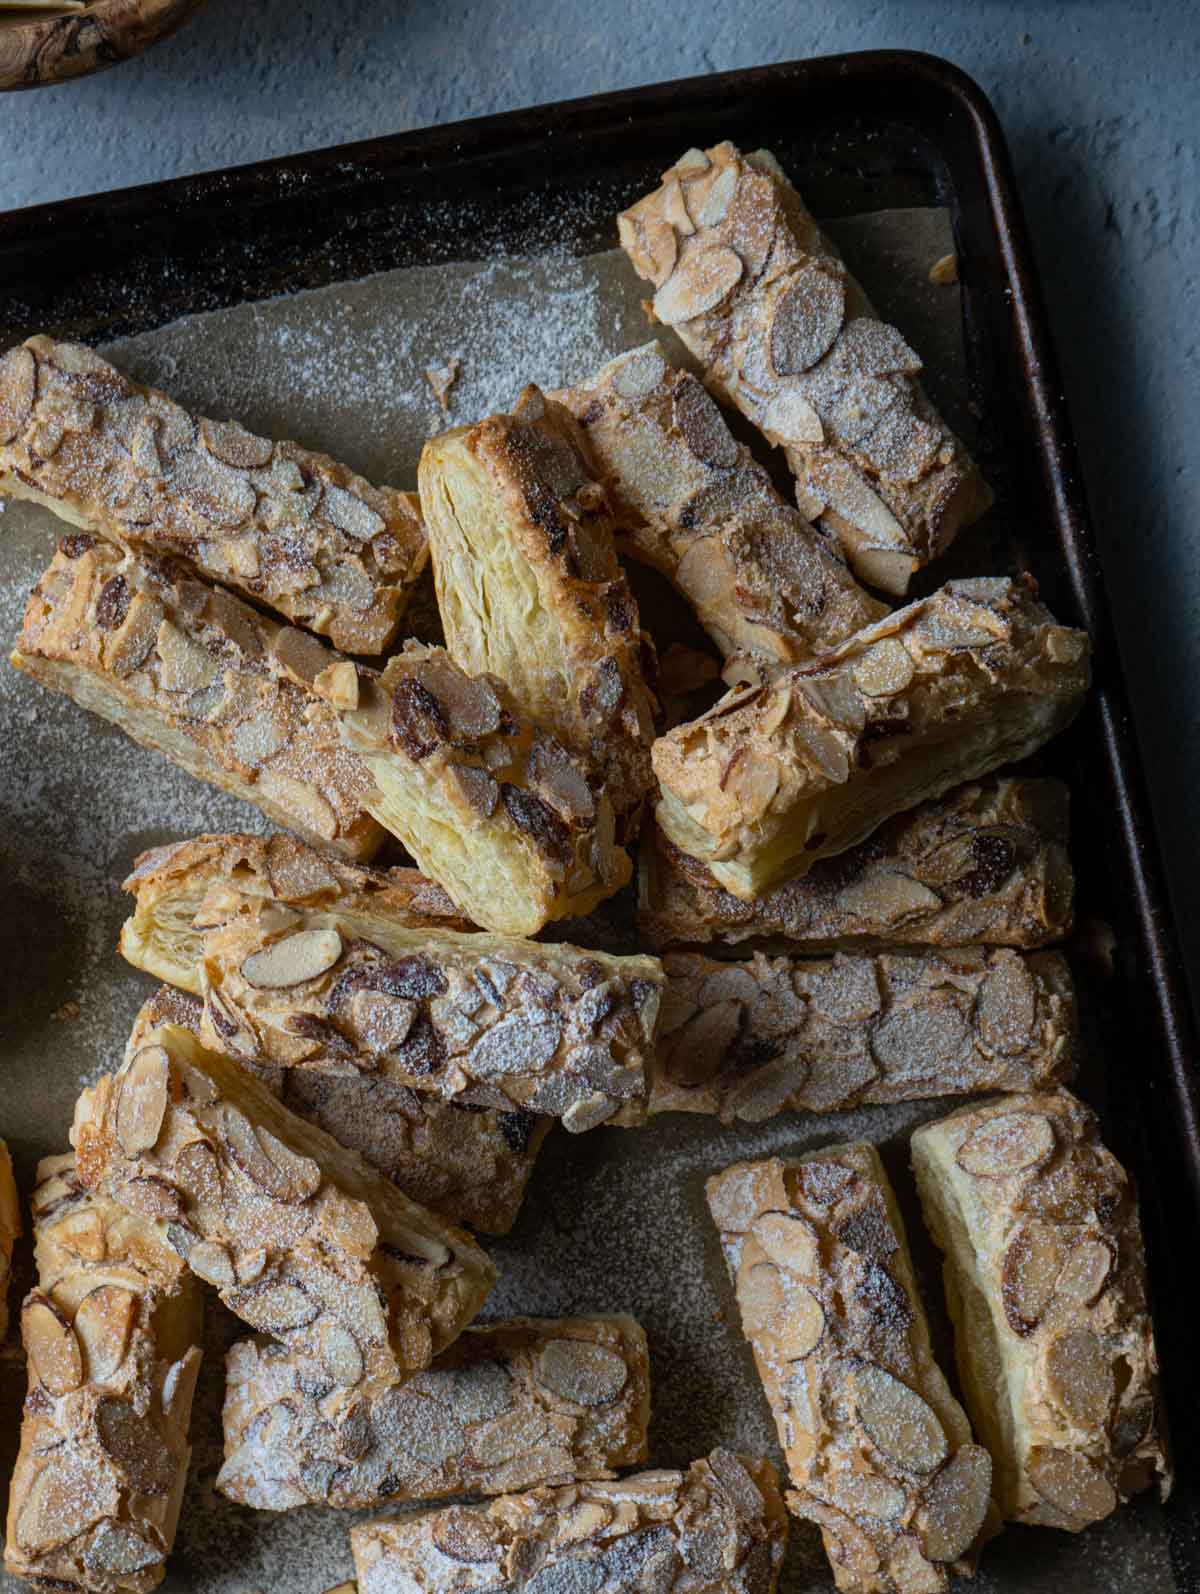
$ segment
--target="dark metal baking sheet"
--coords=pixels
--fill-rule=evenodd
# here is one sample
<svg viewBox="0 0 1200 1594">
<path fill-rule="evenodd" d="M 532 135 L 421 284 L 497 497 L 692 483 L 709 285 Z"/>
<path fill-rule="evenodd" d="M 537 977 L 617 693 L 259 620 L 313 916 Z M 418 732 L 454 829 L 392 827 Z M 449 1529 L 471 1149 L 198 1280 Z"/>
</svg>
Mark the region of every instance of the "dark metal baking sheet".
<svg viewBox="0 0 1200 1594">
<path fill-rule="evenodd" d="M 1096 643 L 1096 688 L 1083 721 L 1055 747 L 1054 765 L 1071 780 L 1081 913 L 1116 930 L 1116 971 L 1103 993 L 1105 1075 L 1089 1085 L 1113 1146 L 1139 1175 L 1181 1484 L 1169 1513 L 1173 1567 L 1180 1590 L 1200 1588 L 1197 1524 L 1197 1385 L 1186 1269 L 1195 1250 L 1200 1210 L 1200 1110 L 1194 1024 L 1171 920 L 1084 492 L 1008 155 L 992 109 L 978 88 L 945 61 L 902 52 L 876 52 L 775 66 L 546 107 L 0 216 L 0 348 L 36 329 L 102 341 L 147 330 L 186 314 L 406 266 L 570 247 L 581 254 L 609 244 L 613 216 L 688 145 L 723 138 L 775 148 L 819 217 L 939 203 L 951 209 L 964 281 L 963 303 L 978 451 L 998 496 L 997 509 L 956 555 L 966 561 L 986 547 L 990 567 L 1026 566 L 1062 619 L 1086 624 Z M 10 1005 L 20 997 L 11 975 L 0 988 Z"/>
</svg>

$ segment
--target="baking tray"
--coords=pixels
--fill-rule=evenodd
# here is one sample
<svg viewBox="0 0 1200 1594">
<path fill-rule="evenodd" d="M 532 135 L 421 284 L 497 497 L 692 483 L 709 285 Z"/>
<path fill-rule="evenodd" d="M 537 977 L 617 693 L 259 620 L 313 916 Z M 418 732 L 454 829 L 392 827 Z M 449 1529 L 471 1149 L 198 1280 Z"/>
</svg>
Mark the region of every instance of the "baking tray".
<svg viewBox="0 0 1200 1594">
<path fill-rule="evenodd" d="M 1103 1114 L 1107 1138 L 1140 1179 L 1165 1377 L 1181 1478 L 1168 1517 L 1172 1567 L 1179 1590 L 1200 1590 L 1196 1378 L 1188 1290 L 1176 1286 L 1177 1262 L 1194 1250 L 1200 1206 L 1200 1092 L 1194 1067 L 1195 1033 L 1081 478 L 1009 158 L 994 112 L 978 87 L 946 61 L 907 52 L 870 52 L 792 63 L 578 100 L 221 172 L 34 208 L 0 217 L 0 348 L 38 329 L 98 342 L 148 330 L 184 315 L 399 267 L 569 247 L 581 254 L 611 244 L 613 216 L 686 147 L 720 138 L 776 148 L 816 215 L 830 218 L 884 208 L 943 205 L 951 212 L 964 282 L 963 307 L 979 457 L 997 492 L 997 508 L 981 532 L 995 565 L 1026 565 L 1060 618 L 1088 626 L 1096 648 L 1096 683 L 1084 718 L 1053 749 L 1053 766 L 1072 783 L 1074 849 L 1084 926 L 1111 925 L 1116 937 L 1113 978 L 1087 982 L 1093 1030 L 1103 1031 L 1106 1067 L 1087 1092 Z"/>
</svg>

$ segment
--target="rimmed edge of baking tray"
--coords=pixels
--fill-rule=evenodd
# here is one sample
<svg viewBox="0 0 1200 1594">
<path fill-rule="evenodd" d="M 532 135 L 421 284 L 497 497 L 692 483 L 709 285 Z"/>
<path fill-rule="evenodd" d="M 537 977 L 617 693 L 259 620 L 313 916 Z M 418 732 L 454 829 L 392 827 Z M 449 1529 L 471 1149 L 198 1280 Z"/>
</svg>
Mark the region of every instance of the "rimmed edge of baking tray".
<svg viewBox="0 0 1200 1594">
<path fill-rule="evenodd" d="M 1170 1294 L 1171 1234 L 1182 1211 L 1193 1234 L 1200 1209 L 1200 1077 L 1194 1067 L 1196 1027 L 1146 792 L 1082 477 L 1010 156 L 996 114 L 982 89 L 952 63 L 912 51 L 873 51 L 794 62 L 604 94 L 16 211 L 0 217 L 0 283 L 19 294 L 25 271 L 38 271 L 41 303 L 87 277 L 70 244 L 87 251 L 87 270 L 124 261 L 133 276 L 146 260 L 165 259 L 200 218 L 241 241 L 245 275 L 227 270 L 209 303 L 230 303 L 304 284 L 289 272 L 298 253 L 270 262 L 246 244 L 245 217 L 274 209 L 305 214 L 313 237 L 327 221 L 385 203 L 447 168 L 509 184 L 521 158 L 543 156 L 549 141 L 564 168 L 572 150 L 631 162 L 668 135 L 674 154 L 680 120 L 712 130 L 752 102 L 757 116 L 768 103 L 784 111 L 796 95 L 832 101 L 871 95 L 869 115 L 897 119 L 927 140 L 949 167 L 956 231 L 966 262 L 966 331 L 976 352 L 989 341 L 971 334 L 985 319 L 1015 360 L 1021 380 L 1002 395 L 1011 405 L 995 448 L 1036 445 L 1037 469 L 1023 485 L 1045 504 L 1062 554 L 1066 586 L 1054 599 L 1089 628 L 1096 645 L 1097 679 L 1090 710 L 1107 776 L 1108 826 L 1124 857 L 1128 895 L 1117 956 L 1133 1026 L 1149 1043 L 1121 1082 L 1125 1105 L 1136 1105 L 1143 1193 L 1177 1447 L 1189 1459 L 1197 1404 L 1195 1362 L 1185 1318 Z M 1170 1514 L 1172 1563 L 1180 1590 L 1200 1589 L 1200 1562 L 1193 1468 L 1189 1464 L 1186 1496 Z M 174 302 L 166 270 L 152 326 L 208 304 Z M 110 332 L 132 329 L 115 310 Z M 353 249 L 348 249 L 343 273 L 354 275 Z"/>
</svg>

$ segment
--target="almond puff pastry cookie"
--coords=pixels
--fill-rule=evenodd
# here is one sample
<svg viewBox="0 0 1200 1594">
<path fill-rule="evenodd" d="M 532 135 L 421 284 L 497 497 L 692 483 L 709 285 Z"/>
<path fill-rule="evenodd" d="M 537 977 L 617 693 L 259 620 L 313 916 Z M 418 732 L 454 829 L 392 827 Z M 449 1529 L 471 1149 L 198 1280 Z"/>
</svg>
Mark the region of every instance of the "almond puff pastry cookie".
<svg viewBox="0 0 1200 1594">
<path fill-rule="evenodd" d="M 503 1112 L 439 1100 L 384 1077 L 322 1074 L 255 1063 L 241 1056 L 225 1041 L 218 1043 L 210 1029 L 206 1042 L 213 1050 L 226 1051 L 259 1078 L 287 1109 L 316 1126 L 394 1183 L 409 1199 L 449 1220 L 495 1236 L 508 1233 L 517 1219 L 537 1157 L 554 1120 L 522 1109 Z M 162 1024 L 173 1024 L 201 1038 L 205 1008 L 199 998 L 170 986 L 161 986 L 143 1005 L 136 1018 L 129 1046 L 138 1051 Z"/>
<path fill-rule="evenodd" d="M 481 933 L 467 934 L 422 921 L 402 902 L 392 909 L 392 892 L 313 892 L 309 903 L 289 905 L 259 889 L 242 893 L 238 874 L 220 872 L 244 852 L 235 836 L 214 856 L 217 838 L 200 838 L 194 868 L 187 869 L 184 848 L 175 848 L 152 874 L 146 862 L 132 883 L 138 907 L 122 933 L 121 948 L 130 961 L 204 997 L 201 1036 L 207 1044 L 253 1063 L 337 1075 L 377 1076 L 442 1098 L 505 1113 L 525 1111 L 561 1117 L 568 1130 L 582 1131 L 602 1122 L 637 1125 L 646 1116 L 646 1082 L 663 982 L 661 967 L 653 957 L 626 957 Z M 193 908 L 188 960 L 162 956 L 155 926 L 179 920 L 181 901 Z"/>
<path fill-rule="evenodd" d="M 437 881 L 473 923 L 504 934 L 533 935 L 553 919 L 581 917 L 623 886 L 633 873 L 629 856 L 617 842 L 615 808 L 603 778 L 521 712 L 507 686 L 497 676 L 466 674 L 444 649 L 409 642 L 377 679 L 362 671 L 354 704 L 339 707 L 343 738 L 371 777 L 364 805 L 407 848 L 425 874 Z"/>
<path fill-rule="evenodd" d="M 886 613 L 888 607 L 861 589 L 837 553 L 776 490 L 767 472 L 731 434 L 719 409 L 695 375 L 671 367 L 655 342 L 619 356 L 583 383 L 554 395 L 570 409 L 583 429 L 615 511 L 618 549 L 658 569 L 687 600 L 724 657 L 748 651 L 786 665 L 822 652 Z"/>
<path fill-rule="evenodd" d="M 714 1113 L 724 1121 L 760 1122 L 786 1109 L 822 1114 L 867 1105 L 994 1090 L 1019 1091 L 1048 1088 L 1074 1074 L 1079 1052 L 1077 1002 L 1069 968 L 1059 953 L 967 947 L 837 955 L 831 959 L 753 957 L 749 962 L 717 961 L 693 952 L 668 952 L 662 963 L 667 976 L 649 1110 Z"/>
<path fill-rule="evenodd" d="M 319 1502 L 346 1508 L 463 1494 L 500 1494 L 537 1485 L 614 1477 L 613 1469 L 645 1462 L 650 1402 L 648 1356 L 644 1332 L 631 1317 L 601 1316 L 545 1320 L 519 1319 L 466 1330 L 431 1368 L 366 1400 L 347 1396 L 311 1358 L 260 1338 L 237 1342 L 228 1353 L 224 1420 L 225 1460 L 216 1481 L 217 1490 L 243 1505 L 276 1511 Z"/>
<path fill-rule="evenodd" d="M 770 684 L 729 693 L 708 713 L 658 739 L 653 762 L 663 793 L 656 813 L 661 830 L 684 852 L 706 864 L 720 885 L 749 902 L 792 875 L 805 875 L 818 858 L 836 855 L 864 841 L 885 819 L 1036 751 L 1076 716 L 1090 680 L 1087 633 L 1058 625 L 1022 583 L 1004 577 L 957 580 L 865 629 L 819 660 L 781 670 Z"/>
<path fill-rule="evenodd" d="M 773 1414 L 795 1492 L 787 1496 L 790 1510 L 818 1526 L 842 1594 L 934 1594 L 949 1587 L 949 1572 L 971 1573 L 980 1549 L 1000 1525 L 991 1497 L 991 1463 L 932 1355 L 928 1325 L 916 1288 L 903 1222 L 875 1147 L 857 1143 L 828 1147 L 800 1159 L 740 1163 L 707 1181 L 708 1201 L 735 1289 L 742 1322 Z"/>
<path fill-rule="evenodd" d="M 323 454 L 256 436 L 236 423 L 196 417 L 161 393 L 138 385 L 89 349 L 38 335 L 0 358 L 0 494 L 33 500 L 84 531 L 100 534 L 136 553 L 177 555 L 209 578 L 233 587 L 352 653 L 382 654 L 393 640 L 408 597 L 427 560 L 428 549 L 415 494 L 376 488 Z"/>
<path fill-rule="evenodd" d="M 796 480 L 799 509 L 839 541 L 856 576 L 889 593 L 903 596 L 913 574 L 947 547 L 959 529 L 977 519 L 992 503 L 992 494 L 966 450 L 931 405 L 916 378 L 923 364 L 897 329 L 881 321 L 769 151 L 744 155 L 725 141 L 706 152 L 690 149 L 665 175 L 661 186 L 618 217 L 620 242 L 638 273 L 654 285 L 653 316 L 673 328 L 701 364 L 709 387 L 740 409 L 771 443 L 782 446 Z"/>
<path fill-rule="evenodd" d="M 580 757 L 611 798 L 620 842 L 635 835 L 652 778 L 649 753 L 657 704 L 644 678 L 644 665 L 654 657 L 614 547 L 615 520 L 582 431 L 568 410 L 530 385 L 511 414 L 499 414 L 429 441 L 417 474 L 449 655 L 470 675 L 492 673 L 505 682 L 518 710 Z"/>
<path fill-rule="evenodd" d="M 912 1160 L 926 1221 L 945 1257 L 944 1280 L 955 1333 L 959 1374 L 972 1417 L 995 1462 L 996 1499 L 1005 1518 L 1079 1532 L 1155 1482 L 1165 1499 L 1173 1480 L 1146 1289 L 1144 1249 L 1134 1190 L 1125 1171 L 1101 1143 L 1095 1113 L 1064 1090 L 965 1107 L 912 1135 Z"/>
<path fill-rule="evenodd" d="M 79 1099 L 71 1135 L 83 1183 L 156 1223 L 197 1275 L 216 1287 L 225 1305 L 245 1322 L 312 1356 L 347 1390 L 383 1387 L 428 1364 L 475 1317 L 497 1276 L 487 1257 L 467 1235 L 420 1206 L 324 1133 L 290 1113 L 235 1061 L 203 1049 L 189 1032 L 166 1024 Z"/>
<path fill-rule="evenodd" d="M 70 1154 L 42 1159 L 32 1200 L 37 1285 L 25 1300 L 20 1321 L 30 1376 L 18 1456 L 10 1488 L 4 1565 L 6 1572 L 45 1588 L 85 1590 L 92 1594 L 145 1594 L 161 1583 L 177 1527 L 190 1456 L 188 1433 L 193 1395 L 200 1366 L 202 1303 L 199 1287 L 155 1222 L 83 1187 Z"/>
<path fill-rule="evenodd" d="M 360 1522 L 350 1532 L 359 1594 L 476 1594 L 531 1590 L 536 1594 L 617 1594 L 632 1589 L 682 1594 L 774 1594 L 787 1545 L 788 1523 L 771 1463 L 719 1449 L 684 1471 L 654 1470 L 613 1482 L 581 1483 L 503 1496 L 484 1506 L 454 1505 L 439 1510 Z"/>
<path fill-rule="evenodd" d="M 655 826 L 639 847 L 639 931 L 652 948 L 715 941 L 730 945 L 753 939 L 785 938 L 814 953 L 875 948 L 888 942 L 953 947 L 973 944 L 1036 948 L 1067 937 L 1073 926 L 1074 877 L 1067 848 L 1069 799 L 1067 787 L 1057 780 L 993 776 L 967 785 L 885 821 L 867 840 L 746 902 L 721 887 L 708 869 L 675 846 Z"/>
<path fill-rule="evenodd" d="M 82 532 L 66 537 L 30 597 L 11 663 L 46 686 L 56 688 L 200 779 L 257 806 L 274 822 L 349 858 L 369 858 L 385 835 L 364 804 L 373 784 L 362 762 L 343 742 L 336 707 L 312 689 L 318 679 L 333 700 L 356 700 L 356 669 L 316 639 L 293 627 L 279 625 L 222 589 L 195 581 L 179 561 L 129 553 Z"/>
</svg>

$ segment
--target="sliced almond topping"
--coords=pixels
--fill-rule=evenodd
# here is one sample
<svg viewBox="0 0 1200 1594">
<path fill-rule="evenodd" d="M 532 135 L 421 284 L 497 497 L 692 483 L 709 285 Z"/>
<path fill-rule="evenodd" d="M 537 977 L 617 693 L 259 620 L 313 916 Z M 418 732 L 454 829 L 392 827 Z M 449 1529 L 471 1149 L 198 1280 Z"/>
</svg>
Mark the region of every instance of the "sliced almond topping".
<svg viewBox="0 0 1200 1594">
<path fill-rule="evenodd" d="M 763 1122 L 780 1110 L 803 1088 L 811 1070 L 811 1060 L 798 1049 L 790 1049 L 747 1076 L 727 1096 L 724 1107 L 724 1116 L 750 1122 Z"/>
<path fill-rule="evenodd" d="M 176 457 L 171 473 L 171 485 L 202 517 L 221 528 L 232 529 L 242 526 L 255 509 L 256 495 L 253 487 L 246 477 L 220 464 L 213 456 L 196 449 L 190 449 Z"/>
<path fill-rule="evenodd" d="M 1002 1264 L 1001 1296 L 1007 1321 L 1014 1332 L 1023 1336 L 1029 1334 L 1040 1321 L 1053 1296 L 1063 1261 L 1063 1246 L 1054 1228 L 1033 1223 L 1020 1230 L 1009 1245 Z"/>
<path fill-rule="evenodd" d="M 864 1516 L 881 1521 L 889 1521 L 899 1517 L 907 1504 L 906 1490 L 890 1480 L 875 1473 L 854 1470 L 849 1467 L 835 1465 L 826 1472 L 821 1481 L 825 1494 L 834 1505 L 852 1517 Z"/>
<path fill-rule="evenodd" d="M 165 619 L 159 625 L 156 646 L 161 665 L 159 676 L 160 683 L 164 690 L 184 692 L 198 691 L 214 684 L 220 673 L 218 661 L 201 645 Z"/>
<path fill-rule="evenodd" d="M 764 1503 L 762 1494 L 757 1484 L 738 1456 L 729 1450 L 719 1446 L 708 1457 L 709 1467 L 731 1500 L 739 1516 L 749 1522 L 757 1521 L 763 1513 Z"/>
<path fill-rule="evenodd" d="M 327 862 L 315 851 L 292 837 L 279 833 L 271 836 L 267 845 L 267 866 L 273 893 L 293 901 L 307 899 L 337 890 L 338 880 Z"/>
<path fill-rule="evenodd" d="M 242 1058 L 254 1061 L 260 1054 L 259 1044 L 245 1017 L 229 998 L 215 987 L 210 987 L 205 994 L 205 1004 L 209 1021 L 219 1037 L 223 1048 Z"/>
<path fill-rule="evenodd" d="M 159 1138 L 169 1099 L 170 1075 L 170 1059 L 164 1047 L 154 1045 L 141 1049 L 122 1072 L 116 1114 L 116 1137 L 123 1151 L 131 1158 L 153 1147 Z"/>
<path fill-rule="evenodd" d="M 24 430 L 32 414 L 37 382 L 37 367 L 32 352 L 19 346 L 9 350 L 0 361 L 0 446 L 13 442 Z"/>
<path fill-rule="evenodd" d="M 855 663 L 852 671 L 855 683 L 867 696 L 892 696 L 906 689 L 913 678 L 915 671 L 911 657 L 900 641 L 893 637 L 885 637 L 871 646 Z"/>
<path fill-rule="evenodd" d="M 816 1295 L 806 1286 L 796 1284 L 789 1290 L 787 1309 L 784 1320 L 775 1331 L 781 1352 L 788 1361 L 799 1361 L 811 1354 L 824 1338 L 826 1323 L 824 1311 Z"/>
<path fill-rule="evenodd" d="M 163 1559 L 163 1553 L 132 1528 L 120 1523 L 107 1520 L 100 1524 L 83 1554 L 84 1563 L 90 1572 L 101 1574 L 108 1586 L 127 1587 L 126 1580 L 133 1574 L 158 1565 Z"/>
<path fill-rule="evenodd" d="M 102 1449 L 124 1472 L 132 1488 L 141 1494 L 160 1495 L 168 1493 L 176 1479 L 177 1461 L 147 1416 L 140 1416 L 128 1401 L 114 1397 L 104 1397 L 97 1404 L 95 1411 L 96 1434 Z"/>
<path fill-rule="evenodd" d="M 937 911 L 941 906 L 941 899 L 926 886 L 906 875 L 888 872 L 872 874 L 843 888 L 837 895 L 836 904 L 839 910 L 854 919 L 881 926 L 891 927 L 910 917 Z"/>
<path fill-rule="evenodd" d="M 806 1221 L 798 1216 L 782 1212 L 768 1212 L 755 1221 L 752 1232 L 766 1254 L 778 1267 L 804 1277 L 813 1277 L 817 1273 L 819 1252 L 817 1234 Z"/>
<path fill-rule="evenodd" d="M 795 386 L 784 386 L 769 399 L 762 411 L 759 423 L 762 430 L 771 442 L 784 446 L 803 443 L 821 443 L 824 439 L 824 429 L 816 410 Z"/>
<path fill-rule="evenodd" d="M 648 396 L 662 381 L 666 373 L 666 362 L 656 343 L 637 349 L 621 360 L 612 373 L 612 386 L 617 393 L 630 400 L 636 400 Z"/>
<path fill-rule="evenodd" d="M 469 1565 L 491 1564 L 499 1560 L 502 1551 L 498 1531 L 479 1507 L 454 1506 L 438 1513 L 434 1519 L 432 1534 L 433 1541 L 439 1551 L 450 1560 Z"/>
<path fill-rule="evenodd" d="M 495 812 L 499 799 L 499 785 L 489 771 L 478 766 L 448 762 L 443 772 L 443 779 L 464 798 L 469 809 L 483 817 L 489 817 Z"/>
<path fill-rule="evenodd" d="M 358 674 L 355 665 L 347 660 L 342 660 L 325 667 L 313 680 L 313 691 L 339 709 L 351 711 L 358 707 Z"/>
<path fill-rule="evenodd" d="M 769 1260 L 752 1261 L 739 1270 L 736 1289 L 745 1331 L 750 1334 L 772 1329 L 781 1322 L 788 1306 L 788 1293 L 778 1270 Z"/>
<path fill-rule="evenodd" d="M 669 325 L 688 321 L 715 308 L 726 298 L 742 277 L 743 267 L 741 260 L 730 248 L 719 246 L 686 251 L 669 279 L 658 289 L 653 302 L 654 313 L 659 320 Z"/>
<path fill-rule="evenodd" d="M 873 548 L 863 548 L 853 550 L 852 562 L 855 572 L 863 581 L 888 593 L 900 596 L 906 593 L 911 578 L 917 567 L 917 561 L 911 555 Z"/>
<path fill-rule="evenodd" d="M 693 236 L 696 231 L 696 227 L 688 207 L 682 185 L 677 178 L 672 178 L 664 184 L 662 191 L 662 217 L 671 228 L 685 238 Z"/>
<path fill-rule="evenodd" d="M 302 686 L 309 687 L 335 661 L 331 651 L 315 638 L 294 627 L 283 625 L 271 640 L 270 651 L 276 661 L 289 677 Z"/>
<path fill-rule="evenodd" d="M 182 1209 L 178 1191 L 165 1179 L 150 1176 L 128 1179 L 115 1194 L 118 1202 L 130 1210 L 152 1219 L 170 1221 L 181 1216 Z"/>
<path fill-rule="evenodd" d="M 1106 1426 L 1116 1393 L 1113 1364 L 1096 1335 L 1085 1329 L 1075 1329 L 1063 1334 L 1053 1341 L 1046 1351 L 1045 1367 L 1048 1385 L 1052 1397 L 1067 1415 L 1082 1426 L 1100 1429 Z"/>
<path fill-rule="evenodd" d="M 857 1409 L 860 1420 L 874 1444 L 887 1458 L 906 1471 L 922 1474 L 931 1472 L 946 1459 L 948 1449 L 946 1437 L 936 1413 L 921 1396 L 880 1367 L 867 1365 L 857 1369 L 854 1375 Z"/>
<path fill-rule="evenodd" d="M 287 1333 L 305 1326 L 317 1318 L 321 1311 L 320 1304 L 294 1283 L 278 1280 L 262 1284 L 227 1298 L 227 1304 L 248 1324 L 269 1333 Z"/>
<path fill-rule="evenodd" d="M 51 1454 L 30 1487 L 17 1522 L 15 1535 L 17 1542 L 31 1554 L 45 1554 L 82 1534 L 96 1522 L 120 1509 L 120 1493 L 115 1479 L 105 1474 L 105 1469 L 87 1466 L 78 1452 L 64 1444 Z"/>
<path fill-rule="evenodd" d="M 679 245 L 675 228 L 668 222 L 651 216 L 645 224 L 646 259 L 649 277 L 657 287 L 669 278 L 677 262 Z"/>
<path fill-rule="evenodd" d="M 716 177 L 698 207 L 694 208 L 695 220 L 699 226 L 710 227 L 719 225 L 726 215 L 738 184 L 739 172 L 735 165 L 727 165 Z"/>
<path fill-rule="evenodd" d="M 199 1241 L 192 1246 L 188 1254 L 188 1265 L 198 1277 L 220 1289 L 231 1289 L 237 1281 L 233 1259 L 227 1246 L 217 1241 Z"/>
<path fill-rule="evenodd" d="M 213 1205 L 221 1200 L 222 1180 L 220 1163 L 212 1147 L 206 1140 L 199 1139 L 189 1142 L 176 1153 L 173 1166 L 174 1179 L 197 1202 L 203 1205 Z"/>
<path fill-rule="evenodd" d="M 343 942 L 337 929 L 327 928 L 300 931 L 248 956 L 241 964 L 241 973 L 250 985 L 262 989 L 283 989 L 295 986 L 316 978 L 330 970 L 343 955 Z"/>
<path fill-rule="evenodd" d="M 436 707 L 446 719 L 451 739 L 460 744 L 475 742 L 497 730 L 501 719 L 501 704 L 488 680 L 481 676 L 471 676 L 454 664 L 447 654 L 439 650 L 422 660 L 416 680 L 436 701 Z"/>
<path fill-rule="evenodd" d="M 73 1330 L 47 1297 L 38 1295 L 26 1302 L 22 1314 L 22 1336 L 26 1351 L 39 1382 L 53 1395 L 63 1395 L 79 1387 L 83 1380 L 83 1361 L 80 1346 Z"/>
<path fill-rule="evenodd" d="M 564 1399 L 586 1407 L 596 1407 L 609 1404 L 619 1396 L 628 1379 L 628 1369 L 623 1358 L 606 1347 L 585 1341 L 569 1339 L 556 1339 L 549 1342 L 540 1353 L 537 1366 L 538 1381 L 547 1389 Z"/>
<path fill-rule="evenodd" d="M 322 501 L 323 510 L 336 527 L 358 542 L 366 542 L 385 529 L 385 520 L 357 495 L 339 486 L 326 485 Z"/>
<path fill-rule="evenodd" d="M 1032 1486 L 1043 1499 L 1080 1525 L 1103 1519 L 1111 1513 L 1117 1504 L 1117 1495 L 1112 1485 L 1084 1455 L 1047 1446 L 1033 1446 L 1026 1464 L 1026 1474 Z"/>
<path fill-rule="evenodd" d="M 739 449 L 716 404 L 698 380 L 689 374 L 684 374 L 675 389 L 672 405 L 673 421 L 693 455 L 704 463 L 719 468 L 731 468 L 738 463 Z"/>
<path fill-rule="evenodd" d="M 959 1147 L 956 1159 L 962 1169 L 976 1177 L 1006 1178 L 1040 1164 L 1054 1149 L 1054 1136 L 1050 1122 L 1042 1115 L 1030 1113 L 1006 1113 L 990 1119 L 974 1131 Z"/>
<path fill-rule="evenodd" d="M 1113 1252 L 1108 1242 L 1098 1238 L 1085 1237 L 1078 1242 L 1070 1252 L 1057 1278 L 1056 1293 L 1064 1298 L 1086 1306 L 1094 1303 L 1102 1292 L 1111 1274 L 1114 1263 Z"/>
<path fill-rule="evenodd" d="M 833 263 L 809 261 L 798 268 L 776 299 L 770 326 L 770 349 L 772 365 L 780 376 L 799 375 L 811 368 L 832 346 L 842 326 L 845 309 L 845 289 L 843 277 Z"/>
<path fill-rule="evenodd" d="M 124 1360 L 137 1310 L 137 1298 L 132 1292 L 115 1285 L 101 1285 L 84 1297 L 76 1311 L 73 1327 L 86 1355 L 87 1376 L 93 1383 L 103 1383 L 112 1379 Z"/>
<path fill-rule="evenodd" d="M 213 455 L 223 463 L 235 469 L 244 470 L 263 467 L 270 461 L 274 446 L 271 441 L 257 436 L 235 422 L 203 420 L 200 427 L 201 435 Z"/>
<path fill-rule="evenodd" d="M 223 1109 L 222 1120 L 227 1142 L 234 1160 L 255 1183 L 274 1199 L 288 1203 L 302 1202 L 314 1195 L 322 1183 L 321 1169 L 316 1161 L 293 1151 L 265 1127 L 254 1125 L 237 1109 L 226 1103 Z"/>
<path fill-rule="evenodd" d="M 979 994 L 976 1011 L 976 1020 L 984 1044 L 1003 1055 L 1016 1056 L 1027 1050 L 1032 1042 L 1036 1015 L 1037 993 L 1033 978 L 1019 954 L 1011 951 L 999 955 Z"/>
<path fill-rule="evenodd" d="M 327 1317 L 321 1325 L 318 1340 L 320 1358 L 332 1378 L 343 1387 L 352 1388 L 362 1379 L 364 1368 L 362 1352 L 355 1338 L 346 1328 Z"/>
<path fill-rule="evenodd" d="M 955 1561 L 965 1554 L 975 1541 L 984 1523 L 990 1499 L 992 1471 L 991 1457 L 983 1446 L 967 1444 L 962 1446 L 936 1476 L 925 1494 L 921 1522 L 924 1553 L 932 1561 L 946 1562 Z"/>
</svg>

